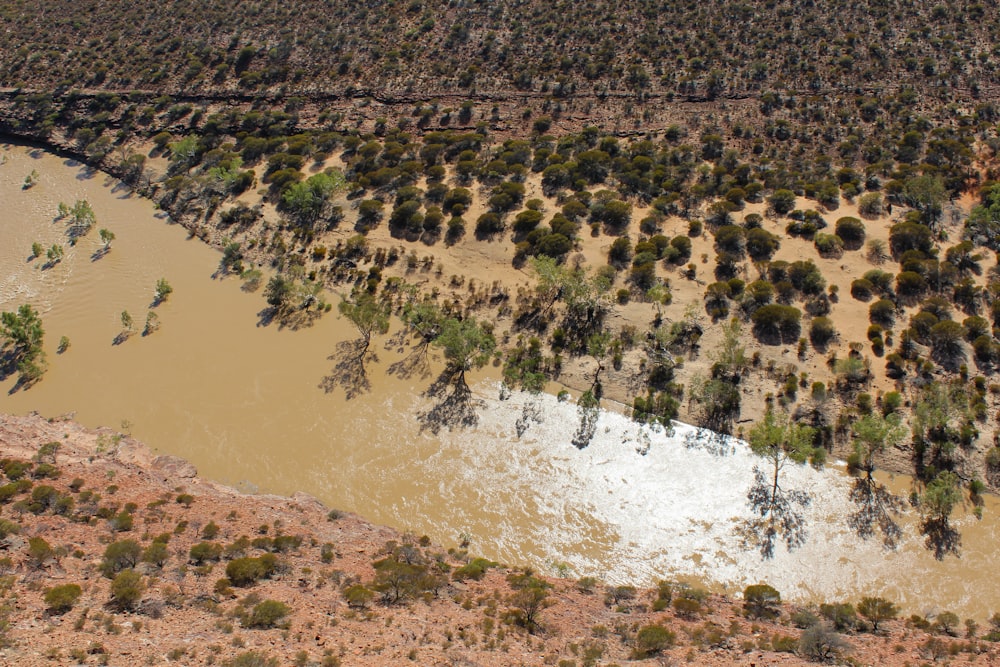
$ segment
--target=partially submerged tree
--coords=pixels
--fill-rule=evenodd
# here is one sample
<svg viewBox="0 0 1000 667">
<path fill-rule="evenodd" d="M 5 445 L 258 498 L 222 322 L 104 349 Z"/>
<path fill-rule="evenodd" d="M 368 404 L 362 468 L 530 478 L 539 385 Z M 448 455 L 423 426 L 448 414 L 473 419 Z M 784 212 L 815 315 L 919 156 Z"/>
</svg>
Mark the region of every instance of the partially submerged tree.
<svg viewBox="0 0 1000 667">
<path fill-rule="evenodd" d="M 364 357 L 369 352 L 372 335 L 383 335 L 388 331 L 390 310 L 389 304 L 366 291 L 355 291 L 350 298 L 342 300 L 338 306 L 339 312 L 355 327 L 359 334 L 358 347 L 358 356 L 363 366 Z"/>
<path fill-rule="evenodd" d="M 919 505 L 922 516 L 920 526 L 921 533 L 925 536 L 925 543 L 928 549 L 932 550 L 937 560 L 942 560 L 949 552 L 958 555 L 961 544 L 960 534 L 951 524 L 950 518 L 955 507 L 962 502 L 962 494 L 959 477 L 955 473 L 946 470 L 938 473 L 919 496 Z"/>
<path fill-rule="evenodd" d="M 461 319 L 452 317 L 444 320 L 437 336 L 433 339 L 432 344 L 441 349 L 446 365 L 446 371 L 457 390 L 469 392 L 465 373 L 471 370 L 480 368 L 488 362 L 496 347 L 496 341 L 492 333 L 491 328 L 472 317 Z"/>
<path fill-rule="evenodd" d="M 349 399 L 370 388 L 365 362 L 370 358 L 378 360 L 371 348 L 371 340 L 374 335 L 383 335 L 388 331 L 391 307 L 389 302 L 376 296 L 365 290 L 355 290 L 350 297 L 342 300 L 338 306 L 339 311 L 355 328 L 359 335 L 357 339 L 339 344 L 337 350 L 330 358 L 336 362 L 333 371 L 322 379 L 320 387 L 329 392 L 336 386 L 344 386 Z"/>
<path fill-rule="evenodd" d="M 2 351 L 2 370 L 4 375 L 8 374 L 13 368 L 20 374 L 19 383 L 28 385 L 38 380 L 44 372 L 46 366 L 45 355 L 42 346 L 44 334 L 42 323 L 37 311 L 27 304 L 23 304 L 14 312 L 3 312 L 0 316 L 0 337 L 3 341 Z"/>
<path fill-rule="evenodd" d="M 758 548 L 764 559 L 773 557 L 776 543 L 780 541 L 790 550 L 802 545 L 806 537 L 805 520 L 802 511 L 812 500 L 806 491 L 784 489 L 781 485 L 781 472 L 788 463 L 801 464 L 811 460 L 816 465 L 822 462 L 822 453 L 813 446 L 813 428 L 792 421 L 787 415 L 780 415 L 768 409 L 763 420 L 754 425 L 749 434 L 748 440 L 753 453 L 761 458 L 767 470 L 754 466 L 754 481 L 748 493 L 748 503 L 754 517 L 746 522 L 742 531 L 745 542 Z"/>
<path fill-rule="evenodd" d="M 877 529 L 881 534 L 884 545 L 888 548 L 895 548 L 902 533 L 896 518 L 902 510 L 903 501 L 873 477 L 877 462 L 882 453 L 898 444 L 905 437 L 906 431 L 899 417 L 894 413 L 884 417 L 875 412 L 863 416 L 853 424 L 853 452 L 849 460 L 849 467 L 858 474 L 850 491 L 850 499 L 856 506 L 856 510 L 849 517 L 848 521 L 853 530 L 864 539 L 872 537 Z"/>
<path fill-rule="evenodd" d="M 490 360 L 496 347 L 496 342 L 490 326 L 470 316 L 463 319 L 448 317 L 441 320 L 439 332 L 430 344 L 442 351 L 446 368 L 425 394 L 436 401 L 430 408 L 418 416 L 425 427 L 437 432 L 441 427 L 473 426 L 478 422 L 471 390 L 468 385 L 466 375 L 469 371 L 480 368 Z"/>
</svg>

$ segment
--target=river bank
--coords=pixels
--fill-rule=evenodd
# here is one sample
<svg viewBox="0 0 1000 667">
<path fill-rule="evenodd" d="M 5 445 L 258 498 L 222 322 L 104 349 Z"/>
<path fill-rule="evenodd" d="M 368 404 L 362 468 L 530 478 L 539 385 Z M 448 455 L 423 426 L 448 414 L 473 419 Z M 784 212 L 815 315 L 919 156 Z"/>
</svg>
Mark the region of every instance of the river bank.
<svg viewBox="0 0 1000 667">
<path fill-rule="evenodd" d="M 294 331 L 261 322 L 263 300 L 232 279 L 217 280 L 218 254 L 164 219 L 153 207 L 95 171 L 40 152 L 12 148 L 0 174 L 14 224 L 4 224 L 5 310 L 26 299 L 42 310 L 51 369 L 36 387 L 0 397 L 0 409 L 9 412 L 72 413 L 86 425 L 109 425 L 194 462 L 207 476 L 237 487 L 289 494 L 303 489 L 332 506 L 454 545 L 460 533 L 468 533 L 477 552 L 494 559 L 549 569 L 568 565 L 575 575 L 646 584 L 665 576 L 690 576 L 731 592 L 765 579 L 792 599 L 825 600 L 858 592 L 883 593 L 922 613 L 941 608 L 985 618 L 997 603 L 982 596 L 992 561 L 994 507 L 988 504 L 983 523 L 965 514 L 960 523 L 965 538 L 962 561 L 934 562 L 909 524 L 909 540 L 899 553 L 884 554 L 878 544 L 849 540 L 845 526 L 846 480 L 831 472 L 818 476 L 804 469 L 796 483 L 815 492 L 809 547 L 764 563 L 751 551 L 741 550 L 731 528 L 746 513 L 745 498 L 752 462 L 745 455 L 709 458 L 677 441 L 644 431 L 619 415 L 604 413 L 593 446 L 581 452 L 568 444 L 578 419 L 574 406 L 544 396 L 546 421 L 518 435 L 514 426 L 524 413 L 525 399 L 501 401 L 488 372 L 477 387 L 480 421 L 478 429 L 432 432 L 420 429 L 430 377 L 402 378 L 383 372 L 403 354 L 390 344 L 394 330 L 378 346 L 379 364 L 372 367 L 372 391 L 349 401 L 340 390 L 326 393 L 319 386 L 332 369 L 337 345 L 355 336 L 346 321 L 328 315 L 310 328 Z M 109 254 L 94 261 L 97 239 L 83 238 L 59 265 L 45 270 L 26 259 L 32 241 L 57 242 L 64 230 L 54 219 L 58 202 L 86 198 L 117 237 Z M 168 301 L 157 307 L 161 330 L 114 345 L 124 308 L 141 318 L 148 312 L 154 285 L 163 276 L 175 287 Z M 20 184 L 31 168 L 39 171 L 39 184 L 24 192 Z M 69 350 L 59 355 L 54 345 L 63 334 L 71 339 Z"/>
</svg>

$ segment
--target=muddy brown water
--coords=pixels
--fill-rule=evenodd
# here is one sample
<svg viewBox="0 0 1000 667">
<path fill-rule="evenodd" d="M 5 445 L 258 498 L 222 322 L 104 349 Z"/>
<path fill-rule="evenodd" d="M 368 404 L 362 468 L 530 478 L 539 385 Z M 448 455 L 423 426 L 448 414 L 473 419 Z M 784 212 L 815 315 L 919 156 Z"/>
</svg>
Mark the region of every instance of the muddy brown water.
<svg viewBox="0 0 1000 667">
<path fill-rule="evenodd" d="M 899 550 L 889 553 L 875 543 L 860 541 L 845 528 L 847 477 L 838 471 L 793 470 L 788 483 L 813 491 L 809 541 L 791 554 L 781 548 L 770 562 L 741 546 L 732 529 L 746 513 L 745 494 L 753 461 L 738 443 L 716 451 L 683 438 L 683 427 L 672 437 L 638 428 L 611 410 L 601 416 L 592 446 L 581 452 L 569 444 L 576 421 L 575 407 L 552 396 L 498 398 L 495 369 L 477 376 L 480 424 L 475 428 L 422 432 L 416 416 L 428 406 L 421 394 L 431 379 L 389 377 L 384 371 L 400 354 L 379 339 L 370 392 L 348 401 L 341 388 L 325 393 L 319 384 L 335 363 L 327 358 L 353 334 L 348 324 L 331 312 L 311 327 L 294 331 L 261 322 L 263 296 L 242 291 L 238 280 L 213 278 L 221 256 L 103 174 L 41 150 L 10 144 L 0 147 L 0 310 L 31 302 L 43 314 L 49 369 L 40 384 L 14 392 L 14 377 L 0 383 L 0 412 L 72 415 L 83 424 L 126 430 L 157 450 L 190 459 L 202 475 L 240 488 L 285 494 L 304 490 L 333 506 L 452 545 L 466 532 L 475 554 L 571 576 L 594 575 L 618 583 L 648 584 L 660 578 L 692 578 L 731 593 L 763 580 L 773 584 L 789 598 L 801 600 L 856 600 L 863 595 L 884 594 L 923 614 L 947 609 L 981 619 L 1000 609 L 1000 588 L 995 585 L 998 504 L 990 497 L 982 522 L 961 510 L 962 557 L 935 561 L 913 529 L 914 516 L 906 516 L 907 536 Z M 90 201 L 102 226 L 116 233 L 111 251 L 97 259 L 98 228 L 70 248 L 63 223 L 55 220 L 58 202 Z M 175 289 L 156 310 L 162 327 L 149 337 L 139 334 L 161 276 Z M 32 243 L 64 245 L 67 257 L 57 265 L 43 270 L 44 259 L 28 260 Z M 121 311 L 131 313 L 138 331 L 118 345 Z M 55 348 L 61 335 L 70 338 L 70 348 L 60 355 Z M 21 184 L 34 169 L 39 183 L 26 191 Z M 909 480 L 897 476 L 893 485 L 905 493 Z M 529 427 L 518 437 L 517 420 Z"/>
</svg>

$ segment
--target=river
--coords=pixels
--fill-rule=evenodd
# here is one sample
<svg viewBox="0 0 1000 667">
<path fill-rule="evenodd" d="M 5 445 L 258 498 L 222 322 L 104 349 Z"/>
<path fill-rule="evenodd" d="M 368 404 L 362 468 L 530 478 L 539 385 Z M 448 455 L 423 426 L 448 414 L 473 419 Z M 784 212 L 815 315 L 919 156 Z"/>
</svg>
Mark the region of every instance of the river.
<svg viewBox="0 0 1000 667">
<path fill-rule="evenodd" d="M 898 551 L 886 552 L 877 541 L 862 542 L 846 528 L 848 477 L 834 465 L 821 473 L 806 467 L 790 469 L 786 485 L 812 491 L 808 542 L 790 554 L 780 547 L 771 561 L 741 547 L 733 528 L 747 516 L 746 497 L 754 461 L 743 443 L 731 442 L 720 451 L 691 440 L 693 430 L 680 424 L 672 435 L 641 428 L 611 408 L 602 412 L 592 446 L 580 451 L 570 444 L 576 420 L 575 407 L 551 395 L 499 397 L 495 369 L 477 377 L 474 389 L 480 403 L 478 427 L 434 433 L 421 430 L 416 415 L 428 406 L 422 394 L 430 379 L 389 377 L 383 370 L 400 356 L 379 339 L 370 392 L 348 401 L 340 389 L 328 393 L 319 387 L 338 343 L 352 338 L 352 328 L 333 311 L 309 328 L 293 331 L 262 322 L 263 297 L 243 291 L 238 280 L 213 278 L 221 256 L 102 173 L 41 150 L 10 144 L 0 146 L 0 310 L 30 302 L 43 314 L 49 369 L 40 383 L 14 392 L 14 377 L 0 385 L 0 412 L 74 416 L 82 424 L 123 429 L 158 450 L 192 460 L 202 475 L 243 489 L 288 494 L 301 489 L 338 508 L 451 545 L 467 533 L 474 553 L 511 564 L 529 564 L 543 571 L 645 585 L 661 578 L 686 578 L 731 593 L 765 580 L 792 600 L 831 601 L 878 594 L 895 599 L 911 612 L 931 613 L 945 609 L 982 620 L 1000 608 L 1000 592 L 994 584 L 997 502 L 989 497 L 982 522 L 961 509 L 962 557 L 935 561 L 915 533 L 913 513 L 905 518 L 906 536 Z M 58 203 L 89 200 L 101 226 L 116 234 L 110 252 L 100 257 L 97 228 L 70 248 L 63 222 L 55 220 Z M 158 278 L 166 278 L 175 290 L 156 310 L 162 327 L 150 336 L 140 335 Z M 64 245 L 66 257 L 54 267 L 42 268 L 45 259 L 28 259 L 33 242 Z M 518 437 L 515 424 L 527 406 L 542 417 Z M 138 331 L 118 345 L 123 309 L 132 315 Z M 22 190 L 22 182 L 35 169 L 38 184 Z M 61 336 L 68 336 L 71 346 L 61 354 L 55 349 Z M 905 491 L 909 481 L 897 476 L 893 486 Z"/>
</svg>

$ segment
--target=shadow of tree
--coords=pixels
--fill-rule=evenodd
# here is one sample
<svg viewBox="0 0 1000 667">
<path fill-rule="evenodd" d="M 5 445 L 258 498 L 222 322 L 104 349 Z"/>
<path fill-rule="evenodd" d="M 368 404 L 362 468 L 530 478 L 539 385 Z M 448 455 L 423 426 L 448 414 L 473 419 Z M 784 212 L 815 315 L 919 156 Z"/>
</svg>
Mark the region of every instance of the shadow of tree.
<svg viewBox="0 0 1000 667">
<path fill-rule="evenodd" d="M 599 409 L 597 403 L 592 404 L 581 402 L 578 407 L 579 424 L 572 438 L 571 443 L 578 449 L 585 449 L 591 442 L 596 433 L 597 423 L 599 415 Z"/>
<path fill-rule="evenodd" d="M 807 536 L 806 523 L 803 510 L 811 504 L 811 498 L 808 493 L 799 490 L 785 491 L 769 480 L 761 469 L 755 466 L 753 471 L 755 479 L 747 495 L 749 508 L 755 516 L 742 522 L 737 531 L 743 546 L 756 548 L 764 559 L 774 558 L 774 551 L 778 542 L 784 542 L 789 551 L 804 544 Z"/>
<path fill-rule="evenodd" d="M 417 415 L 421 432 L 427 430 L 436 435 L 444 428 L 452 430 L 456 427 L 475 427 L 478 423 L 477 408 L 481 407 L 482 401 L 475 399 L 467 384 L 457 380 L 457 374 L 451 369 L 445 369 L 422 395 L 433 400 L 431 407 Z"/>
<path fill-rule="evenodd" d="M 707 429 L 697 429 L 685 435 L 683 440 L 685 448 L 690 449 L 696 449 L 704 451 L 718 457 L 722 457 L 729 456 L 735 453 L 735 446 L 731 437 L 724 434 L 715 432 Z"/>
<path fill-rule="evenodd" d="M 258 312 L 257 327 L 266 327 L 276 322 L 280 330 L 288 329 L 294 331 L 312 326 L 321 316 L 322 312 L 311 309 L 300 309 L 288 311 L 283 311 L 270 305 Z"/>
<path fill-rule="evenodd" d="M 9 377 L 17 372 L 17 358 L 12 348 L 0 349 L 0 382 L 6 381 Z M 13 393 L 14 389 L 10 391 Z"/>
<path fill-rule="evenodd" d="M 106 246 L 102 246 L 97 249 L 91 254 L 90 258 L 92 262 L 98 261 L 104 257 L 110 252 L 110 248 Z"/>
<path fill-rule="evenodd" d="M 950 553 L 960 558 L 961 537 L 958 531 L 952 527 L 949 520 L 945 517 L 927 517 L 920 523 L 920 531 L 925 537 L 925 545 L 927 549 L 932 551 L 936 560 L 942 560 Z"/>
<path fill-rule="evenodd" d="M 544 415 L 540 403 L 537 399 L 531 398 L 523 407 L 520 415 L 515 422 L 515 428 L 518 439 L 524 435 L 532 424 L 541 424 L 544 420 Z"/>
<path fill-rule="evenodd" d="M 318 385 L 327 394 L 332 393 L 337 387 L 344 388 L 346 400 L 350 400 L 371 390 L 371 383 L 365 367 L 365 360 L 367 356 L 377 363 L 377 356 L 373 353 L 369 353 L 368 348 L 361 339 L 338 343 L 334 353 L 327 358 L 335 363 L 330 373 L 324 376 Z"/>
<path fill-rule="evenodd" d="M 881 535 L 884 546 L 889 549 L 895 549 L 903 532 L 896 519 L 903 507 L 903 500 L 869 476 L 855 478 L 849 497 L 858 509 L 848 516 L 848 525 L 859 537 L 866 540 L 872 538 L 877 529 Z"/>
<path fill-rule="evenodd" d="M 430 364 L 428 356 L 428 346 L 425 344 L 421 344 L 414 347 L 401 359 L 389 365 L 387 369 L 387 374 L 404 380 L 408 380 L 415 377 L 422 379 L 429 377 L 431 373 Z"/>
</svg>

